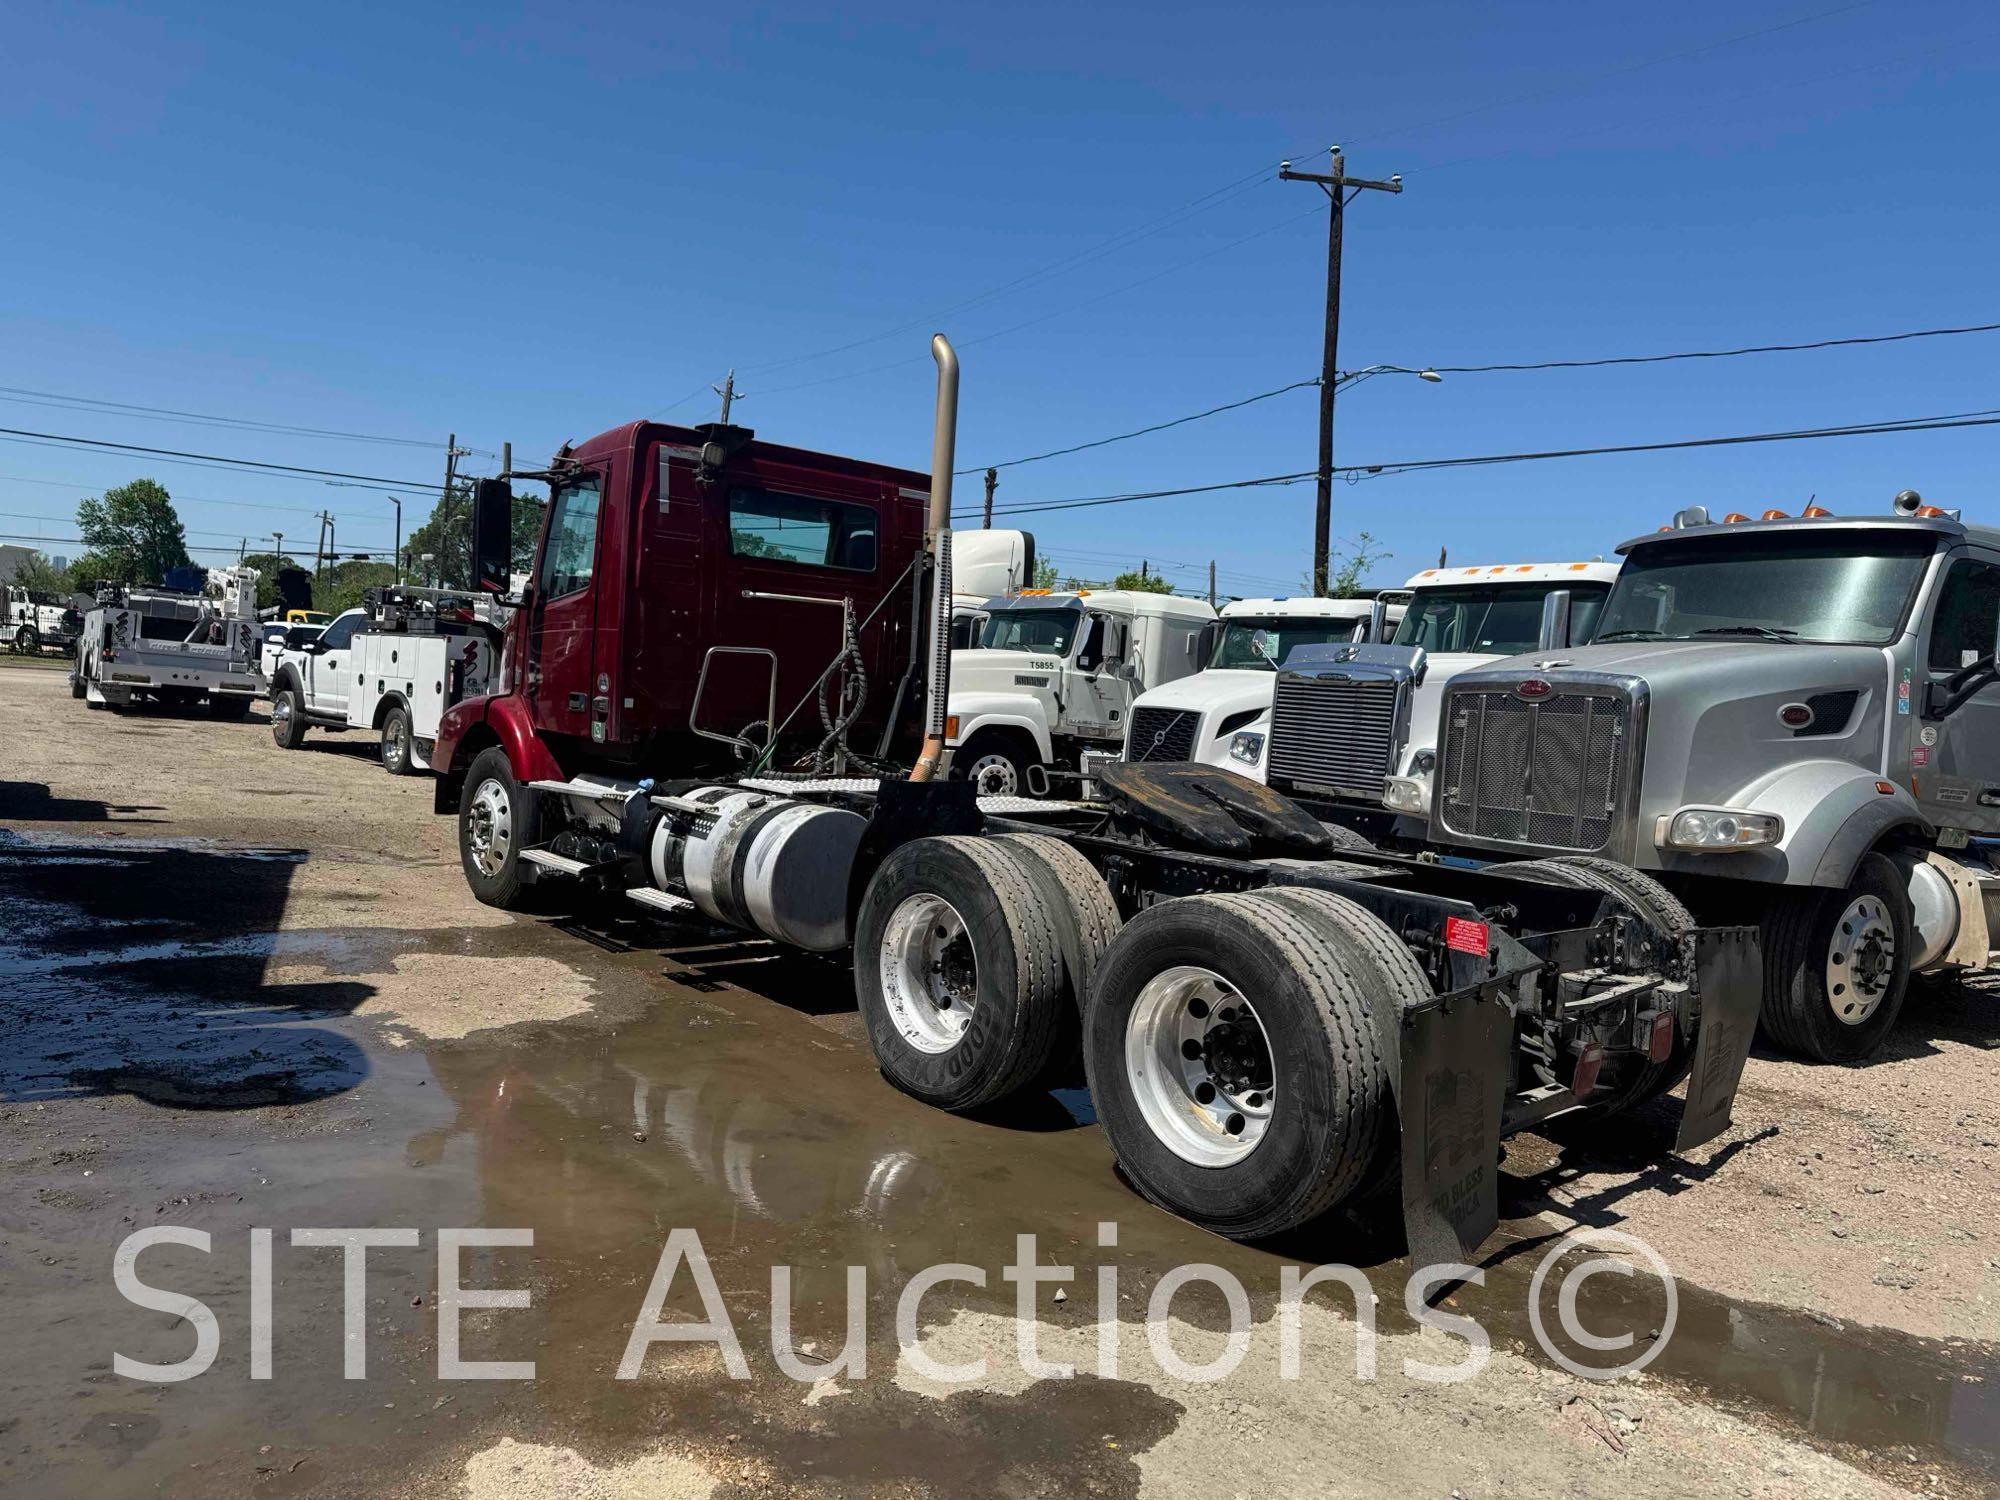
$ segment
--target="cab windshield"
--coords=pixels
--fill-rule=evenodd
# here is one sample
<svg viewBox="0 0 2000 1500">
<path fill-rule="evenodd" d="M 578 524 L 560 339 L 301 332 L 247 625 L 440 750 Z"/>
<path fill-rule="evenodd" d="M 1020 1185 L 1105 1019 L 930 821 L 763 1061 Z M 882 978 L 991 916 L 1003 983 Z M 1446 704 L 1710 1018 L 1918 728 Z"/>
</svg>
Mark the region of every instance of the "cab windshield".
<svg viewBox="0 0 2000 1500">
<path fill-rule="evenodd" d="M 1597 641 L 1741 638 L 1881 646 L 1896 638 L 1937 541 L 1932 533 L 1838 529 L 1803 535 L 1793 531 L 1663 542 L 1638 548 L 1625 565 L 1608 602 L 1596 637 Z"/>
<path fill-rule="evenodd" d="M 1210 664 L 1213 669 L 1275 669 L 1299 646 L 1345 642 L 1353 638 L 1357 620 L 1233 617 L 1223 622 L 1223 630 Z"/>
<path fill-rule="evenodd" d="M 1057 655 L 1065 655 L 1074 643 L 1084 618 L 1080 611 L 1066 608 L 997 609 L 986 622 L 978 643 L 982 648 L 1046 652 Z"/>
<path fill-rule="evenodd" d="M 1468 653 L 1507 656 L 1529 653 L 1539 648 L 1544 601 L 1559 585 L 1545 582 L 1420 589 L 1412 599 L 1394 637 L 1394 644 L 1420 646 L 1430 653 Z M 1589 641 L 1609 587 L 1569 582 L 1571 644 Z"/>
</svg>

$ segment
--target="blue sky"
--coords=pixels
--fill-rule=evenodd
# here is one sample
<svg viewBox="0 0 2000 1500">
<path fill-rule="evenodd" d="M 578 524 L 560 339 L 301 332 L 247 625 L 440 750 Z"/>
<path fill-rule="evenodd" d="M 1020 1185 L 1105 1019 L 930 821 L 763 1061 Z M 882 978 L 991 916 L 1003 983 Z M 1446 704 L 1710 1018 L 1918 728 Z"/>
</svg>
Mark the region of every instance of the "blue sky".
<svg viewBox="0 0 2000 1500">
<path fill-rule="evenodd" d="M 0 118 L 0 386 L 440 442 L 453 429 L 472 447 L 534 456 L 678 401 L 734 365 L 748 395 L 737 416 L 769 438 L 923 467 L 928 460 L 931 327 L 951 332 L 965 359 L 961 463 L 988 463 L 1165 419 L 1317 374 L 1325 229 L 1316 189 L 1271 180 L 1277 160 L 1345 143 L 1351 172 L 1407 179 L 1401 198 L 1369 195 L 1350 210 L 1341 364 L 1467 364 L 1725 347 L 2000 320 L 1993 280 L 2000 13 L 1976 4 L 1753 0 L 1747 4 L 1046 5 L 1000 7 L 284 6 L 10 6 Z M 1340 400 L 1339 461 L 1372 462 L 1872 421 L 2000 406 L 2000 334 L 1874 348 L 1613 371 L 1374 379 Z M 1684 506 L 1879 509 L 1902 487 L 1981 512 L 2000 428 L 1393 476 L 1336 488 L 1336 535 L 1368 529 L 1389 552 L 1373 581 L 1399 581 L 1448 546 L 1454 561 L 1529 560 L 1599 554 Z M 144 471 L 169 484 L 198 543 L 281 529 L 296 539 L 330 506 L 347 546 L 386 543 L 388 505 L 366 492 L 0 442 L 0 531 L 66 535 L 75 497 Z M 1046 553 L 1086 575 L 1144 559 L 1192 570 L 1218 560 L 1226 592 L 1284 591 L 1308 566 L 1310 485 L 1051 514 L 1033 522 Z M 1002 504 L 1301 471 L 1315 462 L 1314 397 L 1305 390 L 1171 433 L 1006 472 Z M 430 480 L 441 453 L 55 409 L 0 399 L 0 425 Z M 706 392 L 670 416 L 713 416 Z"/>
</svg>

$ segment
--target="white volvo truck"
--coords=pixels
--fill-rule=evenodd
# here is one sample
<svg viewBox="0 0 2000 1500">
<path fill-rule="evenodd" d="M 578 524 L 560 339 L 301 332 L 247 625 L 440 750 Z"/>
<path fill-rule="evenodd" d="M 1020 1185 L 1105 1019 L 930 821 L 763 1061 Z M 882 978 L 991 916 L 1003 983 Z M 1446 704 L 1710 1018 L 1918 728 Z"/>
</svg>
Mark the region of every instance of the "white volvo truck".
<svg viewBox="0 0 2000 1500">
<path fill-rule="evenodd" d="M 987 601 L 985 625 L 977 647 L 953 652 L 946 737 L 953 777 L 974 781 L 985 794 L 1004 795 L 1041 790 L 1049 770 L 1079 771 L 1086 752 L 1096 750 L 1114 759 L 1124 740 L 1130 709 L 1141 693 L 1199 670 L 1203 628 L 1217 618 L 1206 601 L 1139 591 L 1056 593 L 1031 590 Z"/>
<path fill-rule="evenodd" d="M 277 653 L 271 683 L 273 740 L 281 749 L 299 749 L 308 728 L 368 730 L 378 735 L 383 768 L 398 776 L 426 770 L 443 711 L 462 699 L 485 692 L 499 655 L 500 631 L 490 602 L 455 592 L 398 586 L 384 591 L 364 608 L 343 612 L 314 637 L 297 637 Z"/>
<path fill-rule="evenodd" d="M 1444 692 L 1459 674 L 1520 653 L 1588 641 L 1619 570 L 1617 563 L 1580 561 L 1425 569 L 1409 580 L 1402 619 L 1387 646 L 1307 647 L 1294 654 L 1277 674 L 1266 762 L 1269 784 L 1378 842 L 1421 843 L 1425 836 Z"/>
<path fill-rule="evenodd" d="M 124 707 L 141 698 L 183 708 L 204 702 L 220 718 L 243 718 L 260 687 L 256 608 L 257 569 L 235 568 L 222 573 L 220 598 L 159 588 L 115 585 L 99 589 L 97 605 L 85 613 L 70 677 L 73 697 L 86 700 L 92 708 Z"/>
<path fill-rule="evenodd" d="M 1274 686 L 1280 666 L 1301 646 L 1373 641 L 1402 618 L 1403 606 L 1385 601 L 1379 612 L 1372 598 L 1238 599 L 1224 606 L 1202 652 L 1206 664 L 1194 674 L 1148 690 L 1133 702 L 1122 758 L 1134 762 L 1192 761 L 1218 766 L 1258 781 L 1265 780 L 1265 754 Z"/>
</svg>

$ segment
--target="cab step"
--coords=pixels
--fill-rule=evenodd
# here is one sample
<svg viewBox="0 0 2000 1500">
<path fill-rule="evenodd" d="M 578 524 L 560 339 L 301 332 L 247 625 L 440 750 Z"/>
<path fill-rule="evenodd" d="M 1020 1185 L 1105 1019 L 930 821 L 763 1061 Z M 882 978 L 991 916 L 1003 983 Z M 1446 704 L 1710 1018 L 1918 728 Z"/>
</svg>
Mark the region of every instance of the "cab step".
<svg viewBox="0 0 2000 1500">
<path fill-rule="evenodd" d="M 588 871 L 592 867 L 583 862 L 566 857 L 544 849 L 526 849 L 520 853 L 520 860 L 543 869 L 569 876 L 578 876 Z"/>
<path fill-rule="evenodd" d="M 693 901 L 649 886 L 629 887 L 625 893 L 628 899 L 662 914 L 680 916 L 699 912 Z"/>
</svg>

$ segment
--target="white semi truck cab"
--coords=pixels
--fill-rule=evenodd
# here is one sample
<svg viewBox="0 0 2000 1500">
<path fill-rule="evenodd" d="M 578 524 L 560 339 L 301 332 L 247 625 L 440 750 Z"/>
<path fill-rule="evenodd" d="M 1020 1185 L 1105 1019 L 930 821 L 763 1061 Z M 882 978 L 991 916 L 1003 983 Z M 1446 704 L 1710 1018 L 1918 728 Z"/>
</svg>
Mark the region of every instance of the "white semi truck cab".
<svg viewBox="0 0 2000 1500">
<path fill-rule="evenodd" d="M 1273 694 L 1280 667 L 1297 648 L 1370 640 L 1402 619 L 1402 605 L 1385 603 L 1379 614 L 1373 598 L 1240 599 L 1225 605 L 1207 637 L 1206 664 L 1199 672 L 1147 690 L 1133 704 L 1123 758 L 1133 762 L 1193 761 L 1224 768 L 1262 782 Z"/>
<path fill-rule="evenodd" d="M 1421 841 L 1429 808 L 1444 693 L 1458 674 L 1522 653 L 1588 641 L 1619 570 L 1617 563 L 1579 561 L 1430 568 L 1409 579 L 1405 607 L 1392 641 L 1384 645 L 1327 646 L 1300 650 L 1276 675 L 1266 774 L 1271 785 L 1309 804 L 1330 804 L 1371 836 Z"/>
<path fill-rule="evenodd" d="M 1134 701 L 1148 690 L 1198 670 L 1204 630 L 1217 616 L 1202 600 L 1138 591 L 1058 593 L 1031 590 L 988 600 L 978 646 L 952 652 L 945 738 L 954 778 L 973 780 L 986 795 L 1021 794 L 1039 785 L 1048 769 L 1078 770 L 1087 751 L 1117 755 Z"/>
<path fill-rule="evenodd" d="M 60 596 L 33 591 L 11 583 L 5 587 L 5 626 L 0 628 L 0 639 L 17 654 L 34 655 L 49 647 L 71 652 L 81 631 L 83 615 Z"/>
</svg>

